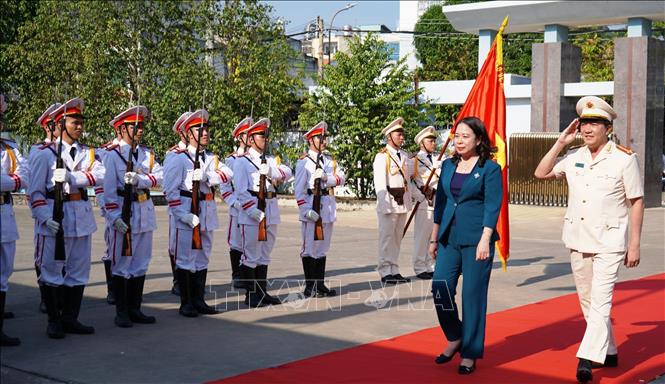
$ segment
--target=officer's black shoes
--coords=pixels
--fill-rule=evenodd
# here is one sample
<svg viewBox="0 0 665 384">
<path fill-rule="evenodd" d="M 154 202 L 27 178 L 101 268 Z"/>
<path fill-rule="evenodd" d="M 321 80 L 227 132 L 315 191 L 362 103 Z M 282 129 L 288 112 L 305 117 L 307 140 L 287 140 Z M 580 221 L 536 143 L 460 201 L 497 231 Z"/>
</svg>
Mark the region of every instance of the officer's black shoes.
<svg viewBox="0 0 665 384">
<path fill-rule="evenodd" d="M 458 368 L 458 374 L 463 375 L 468 375 L 474 372 L 475 370 L 476 362 L 475 364 L 475 360 L 472 366 L 459 365 Z"/>
<path fill-rule="evenodd" d="M 156 318 L 153 316 L 149 316 L 142 313 L 140 308 L 142 300 L 145 279 L 145 275 L 139 277 L 129 278 L 127 285 L 127 305 L 129 318 L 133 323 L 146 324 L 152 324 L 156 322 Z"/>
<path fill-rule="evenodd" d="M 49 338 L 56 339 L 62 339 L 65 337 L 65 333 L 62 325 L 59 321 L 53 322 L 49 321 L 47 328 L 47 335 Z"/>
<path fill-rule="evenodd" d="M 221 313 L 218 311 L 213 307 L 208 305 L 205 301 L 205 291 L 207 275 L 207 269 L 206 269 L 195 272 L 189 276 L 192 278 L 193 292 L 193 304 L 196 310 L 199 314 L 212 315 Z"/>
<path fill-rule="evenodd" d="M 431 280 L 433 277 L 433 273 L 429 272 L 422 272 L 418 274 L 417 273 L 416 277 L 423 280 Z"/>
<path fill-rule="evenodd" d="M 40 300 L 39 310 L 40 312 L 46 314 L 47 312 L 47 308 L 46 301 L 45 296 L 46 298 L 46 290 L 44 285 L 40 284 L 39 286 L 40 292 L 41 302 Z"/>
<path fill-rule="evenodd" d="M 311 297 L 316 295 L 315 285 L 316 281 L 315 275 L 316 273 L 316 263 L 315 259 L 309 256 L 301 257 L 305 279 L 305 288 L 303 293 L 305 297 Z"/>
<path fill-rule="evenodd" d="M 47 337 L 55 339 L 61 339 L 65 337 L 65 333 L 61 321 L 61 315 L 59 301 L 59 297 L 63 291 L 60 287 L 55 287 L 43 285 L 44 293 L 44 297 L 47 309 L 48 318 L 47 333 Z"/>
<path fill-rule="evenodd" d="M 399 283 L 404 283 L 412 281 L 408 278 L 404 277 L 400 274 L 396 274 L 394 275 L 393 276 L 394 280 L 398 281 L 396 282 Z"/>
<path fill-rule="evenodd" d="M 230 261 L 232 269 L 232 287 L 238 289 L 245 289 L 245 284 L 241 278 L 240 269 L 240 261 L 242 254 L 240 250 L 230 249 Z"/>
<path fill-rule="evenodd" d="M 109 305 L 115 305 L 115 297 L 113 287 L 113 279 L 111 269 L 111 260 L 104 260 L 103 263 L 104 263 L 105 275 L 107 287 L 107 295 L 106 300 Z"/>
<path fill-rule="evenodd" d="M 114 291 L 116 311 L 116 315 L 114 319 L 115 325 L 121 328 L 128 328 L 134 325 L 129 317 L 128 300 L 128 280 L 121 276 L 113 275 L 112 278 L 113 281 L 112 286 Z"/>
<path fill-rule="evenodd" d="M 592 362 L 592 367 L 593 369 L 606 367 L 617 367 L 618 365 L 618 354 L 607 354 L 605 360 L 603 364 Z"/>
<path fill-rule="evenodd" d="M 177 280 L 174 280 L 173 283 L 170 293 L 177 296 L 180 296 L 180 289 L 179 284 Z"/>
<path fill-rule="evenodd" d="M 2 332 L 4 322 L 5 316 L 8 312 L 4 312 L 6 297 L 6 292 L 0 291 L 0 346 L 15 346 L 20 345 L 20 340 L 17 338 L 10 337 Z"/>
<path fill-rule="evenodd" d="M 388 274 L 390 275 L 388 275 L 381 277 L 381 282 L 384 284 L 397 284 L 397 282 L 394 277 L 395 276 Z"/>
<path fill-rule="evenodd" d="M 84 325 L 78 321 L 79 312 L 83 296 L 84 286 L 82 285 L 78 285 L 70 287 L 64 286 L 64 297 L 61 321 L 63 329 L 65 333 L 80 334 L 94 334 L 94 327 Z"/>
<path fill-rule="evenodd" d="M 267 290 L 267 281 L 268 265 L 257 265 L 255 269 L 255 274 L 258 287 L 258 293 L 263 296 L 262 300 L 265 304 L 272 305 L 280 305 L 282 301 L 278 298 L 270 295 Z"/>
<path fill-rule="evenodd" d="M 577 368 L 576 377 L 579 383 L 586 383 L 592 380 L 593 376 L 592 375 L 592 364 L 590 360 L 580 358 Z"/>
<path fill-rule="evenodd" d="M 264 307 L 269 304 L 263 300 L 263 295 L 258 286 L 257 281 L 257 277 L 256 268 L 252 268 L 245 265 L 241 265 L 239 270 L 240 270 L 241 277 L 245 284 L 246 293 L 245 298 L 245 304 L 252 308 Z"/>
<path fill-rule="evenodd" d="M 196 309 L 193 304 L 193 292 L 192 288 L 193 284 L 191 276 L 192 275 L 189 271 L 181 269 L 176 269 L 176 273 L 180 288 L 180 292 L 181 304 L 179 309 L 179 313 L 183 316 L 188 317 L 197 317 L 198 313 Z"/>
<path fill-rule="evenodd" d="M 322 297 L 329 297 L 336 296 L 337 292 L 333 289 L 329 289 L 329 288 L 325 286 L 324 282 L 326 266 L 326 257 L 322 257 L 315 260 L 315 270 L 316 286 L 316 290 L 317 296 Z"/>
<path fill-rule="evenodd" d="M 94 334 L 95 331 L 93 326 L 87 326 L 81 323 L 76 319 L 67 318 L 63 317 L 62 322 L 62 327 L 65 333 L 86 335 L 89 334 Z"/>
</svg>

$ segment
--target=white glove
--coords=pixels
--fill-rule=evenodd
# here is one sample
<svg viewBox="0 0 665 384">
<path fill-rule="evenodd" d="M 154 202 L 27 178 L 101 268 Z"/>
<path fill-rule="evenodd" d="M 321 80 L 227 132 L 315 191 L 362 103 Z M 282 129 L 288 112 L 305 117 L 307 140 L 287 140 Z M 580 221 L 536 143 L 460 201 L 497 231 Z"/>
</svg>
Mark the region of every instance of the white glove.
<svg viewBox="0 0 665 384">
<path fill-rule="evenodd" d="M 46 220 L 46 223 L 45 223 L 50 232 L 54 235 L 59 231 L 61 226 L 58 222 L 50 218 Z"/>
<path fill-rule="evenodd" d="M 443 161 L 435 158 L 433 158 L 433 165 L 435 169 L 439 169 L 440 168 Z"/>
<path fill-rule="evenodd" d="M 124 183 L 127 184 L 135 185 L 138 184 L 139 178 L 138 174 L 135 172 L 126 172 L 124 176 Z"/>
<path fill-rule="evenodd" d="M 64 168 L 56 168 L 53 173 L 53 181 L 59 183 L 63 183 L 67 182 L 68 176 L 68 171 Z"/>
<path fill-rule="evenodd" d="M 259 168 L 259 172 L 261 175 L 265 175 L 269 177 L 270 170 L 270 166 L 266 163 L 267 164 L 260 164 Z"/>
<path fill-rule="evenodd" d="M 326 180 L 327 182 L 327 175 L 322 168 L 317 168 L 313 173 L 313 178 L 316 179 L 320 179 L 325 182 Z"/>
<path fill-rule="evenodd" d="M 203 177 L 203 171 L 200 167 L 199 169 L 194 169 L 192 172 L 192 181 L 202 181 Z"/>
<path fill-rule="evenodd" d="M 179 220 L 186 224 L 187 224 L 192 228 L 193 228 L 200 224 L 200 220 L 198 216 L 194 214 L 190 213 L 186 214 L 179 218 L 181 219 Z"/>
<path fill-rule="evenodd" d="M 242 210 L 242 205 L 239 200 L 235 200 L 233 204 L 233 208 L 234 207 L 238 210 Z"/>
<path fill-rule="evenodd" d="M 258 209 L 259 208 L 254 208 L 247 213 L 251 218 L 258 222 L 261 222 L 265 217 L 265 213 Z"/>
<path fill-rule="evenodd" d="M 127 232 L 129 228 L 129 226 L 120 218 L 119 218 L 115 220 L 114 224 L 114 228 L 115 228 L 117 232 L 119 232 L 123 234 Z"/>
<path fill-rule="evenodd" d="M 305 217 L 309 220 L 313 222 L 317 222 L 320 217 L 320 215 L 313 210 L 309 210 L 305 213 Z"/>
</svg>

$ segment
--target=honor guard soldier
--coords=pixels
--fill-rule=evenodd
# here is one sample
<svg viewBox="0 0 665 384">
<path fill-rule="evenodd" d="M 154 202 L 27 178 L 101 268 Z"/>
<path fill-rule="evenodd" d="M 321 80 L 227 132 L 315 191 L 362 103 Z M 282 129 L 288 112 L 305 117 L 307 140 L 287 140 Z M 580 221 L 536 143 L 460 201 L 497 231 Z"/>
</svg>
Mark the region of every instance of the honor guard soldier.
<svg viewBox="0 0 665 384">
<path fill-rule="evenodd" d="M 263 118 L 251 126 L 247 132 L 249 149 L 245 154 L 234 162 L 234 180 L 236 199 L 235 204 L 239 211 L 238 220 L 242 236 L 243 252 L 241 259 L 241 276 L 247 286 L 246 304 L 252 307 L 282 304 L 279 299 L 268 294 L 267 289 L 267 276 L 271 253 L 275 243 L 277 231 L 277 226 L 280 222 L 280 217 L 276 192 L 276 185 L 287 181 L 293 176 L 290 168 L 280 163 L 279 159 L 266 154 L 268 133 L 270 124 L 270 119 Z"/>
<path fill-rule="evenodd" d="M 8 287 L 8 281 L 13 271 L 14 259 L 16 251 L 16 241 L 19 237 L 13 206 L 13 199 L 11 193 L 27 187 L 29 175 L 28 164 L 19 151 L 15 142 L 0 138 L 0 160 L 1 166 L 0 181 L 0 219 L 2 223 L 2 229 L 0 233 L 0 333 L 0 346 L 16 346 L 20 344 L 20 340 L 6 335 L 3 330 L 3 325 L 5 317 L 5 306 Z M 4 96 L 0 94 L 0 126 L 4 131 L 4 114 L 6 107 Z"/>
<path fill-rule="evenodd" d="M 104 239 L 105 245 L 105 249 L 101 259 L 104 266 L 107 289 L 107 295 L 106 300 L 109 305 L 115 305 L 115 297 L 112 282 L 112 256 L 111 251 L 112 247 L 110 235 L 112 229 L 113 223 L 105 220 Z M 107 148 L 118 145 L 122 139 L 120 132 L 115 126 L 114 129 L 115 136 L 112 141 L 106 142 L 99 147 L 96 152 L 103 164 L 107 152 Z M 104 189 L 102 185 L 94 189 L 97 204 L 100 210 L 101 217 L 106 218 L 106 213 L 104 197 Z"/>
<path fill-rule="evenodd" d="M 208 127 L 208 111 L 200 109 L 188 116 L 182 123 L 182 129 L 188 140 L 188 148 L 179 150 L 167 161 L 164 171 L 164 191 L 169 205 L 171 225 L 170 241 L 175 257 L 181 299 L 180 314 L 187 317 L 195 317 L 199 314 L 215 314 L 219 312 L 204 302 L 206 279 L 213 241 L 213 231 L 219 228 L 216 203 L 214 197 L 215 188 L 219 187 L 225 192 L 233 175 L 232 171 L 221 162 L 217 156 L 205 150 L 209 142 Z"/>
<path fill-rule="evenodd" d="M 187 139 L 181 130 L 182 124 L 191 114 L 191 112 L 185 112 L 175 122 L 172 129 L 178 135 L 179 141 L 178 143 L 167 150 L 164 159 L 164 168 L 166 168 L 167 161 L 176 153 L 187 148 Z M 170 264 L 173 277 L 173 284 L 171 289 L 171 293 L 177 296 L 180 296 L 180 291 L 177 278 L 175 258 L 174 248 L 170 247 L 173 243 L 169 242 L 169 247 L 168 251 Z M 171 232 L 175 229 L 171 227 L 172 220 L 170 220 L 171 210 L 169 210 L 169 239 L 171 236 Z"/>
<path fill-rule="evenodd" d="M 94 334 L 94 328 L 81 324 L 78 319 L 84 288 L 89 278 L 91 255 L 91 239 L 96 227 L 92 206 L 88 199 L 87 188 L 102 185 L 104 176 L 104 169 L 93 149 L 78 142 L 79 138 L 83 132 L 83 101 L 75 97 L 49 114 L 61 132 L 59 141 L 40 147 L 33 160 L 34 170 L 31 174 L 31 181 L 28 189 L 34 218 L 38 221 L 38 250 L 41 270 L 40 281 L 45 284 L 48 316 L 47 335 L 52 338 L 63 338 L 65 333 Z M 62 311 L 57 303 L 62 301 Z"/>
<path fill-rule="evenodd" d="M 149 112 L 143 105 L 126 109 L 109 123 L 120 132 L 122 138 L 119 144 L 107 147 L 104 162 L 106 173 L 104 182 L 105 202 L 107 222 L 113 225 L 110 236 L 113 283 L 116 310 L 115 323 L 118 327 L 125 328 L 132 327 L 133 323 L 148 324 L 155 323 L 156 318 L 146 315 L 140 310 L 143 294 L 145 278 L 152 254 L 153 231 L 157 229 L 155 211 L 149 189 L 161 187 L 163 176 L 161 165 L 155 161 L 153 150 L 139 144 L 142 138 Z"/>
<path fill-rule="evenodd" d="M 564 218 L 563 240 L 571 255 L 571 265 L 581 307 L 586 323 L 586 330 L 577 354 L 579 360 L 576 375 L 579 382 L 592 381 L 592 368 L 603 366 L 614 367 L 618 365 L 618 354 L 610 316 L 614 286 L 622 263 L 629 268 L 636 267 L 640 260 L 640 237 L 644 211 L 643 184 L 636 155 L 629 149 L 609 141 L 608 136 L 612 129 L 612 121 L 618 117 L 612 107 L 600 98 L 587 95 L 579 100 L 576 107 L 579 118 L 574 120 L 561 134 L 557 141 L 540 162 L 535 172 L 535 176 L 542 179 L 565 178 L 569 187 L 568 208 Z M 558 154 L 574 140 L 578 131 L 582 133 L 584 145 L 572 150 L 557 161 Z"/>
<path fill-rule="evenodd" d="M 414 245 L 413 264 L 416 277 L 423 279 L 432 279 L 434 272 L 434 260 L 428 255 L 429 240 L 433 225 L 434 198 L 437 184 L 439 179 L 441 162 L 437 160 L 435 154 L 437 135 L 434 127 L 428 126 L 416 135 L 415 142 L 420 148 L 419 152 L 412 159 L 412 168 L 414 172 L 414 178 L 411 185 L 415 187 L 411 189 L 415 200 L 419 202 L 414 219 Z M 424 186 L 433 171 L 434 173 L 427 187 Z"/>
<path fill-rule="evenodd" d="M 232 271 L 232 283 L 234 288 L 246 288 L 241 281 L 240 270 L 240 261 L 242 254 L 242 241 L 238 219 L 238 209 L 234 205 L 236 198 L 234 190 L 224 192 L 228 195 L 223 196 L 229 205 L 229 222 L 228 243 L 230 250 L 230 260 Z M 225 159 L 226 166 L 233 170 L 235 160 L 244 155 L 247 149 L 247 131 L 254 123 L 252 117 L 246 117 L 235 126 L 232 132 L 232 137 L 237 143 L 237 147 L 236 151 L 228 155 Z"/>
<path fill-rule="evenodd" d="M 303 241 L 301 257 L 306 283 L 304 294 L 306 297 L 317 296 L 335 296 L 337 292 L 326 287 L 324 283 L 326 264 L 326 256 L 330 246 L 333 229 L 333 225 L 336 220 L 336 204 L 334 192 L 334 187 L 343 186 L 345 181 L 345 174 L 339 169 L 335 160 L 328 154 L 324 152 L 327 145 L 326 139 L 327 123 L 322 121 L 305 133 L 304 137 L 308 144 L 308 151 L 300 157 L 296 164 L 295 179 L 295 195 L 299 209 L 299 219 L 301 223 L 301 234 Z"/>
<path fill-rule="evenodd" d="M 59 130 L 55 131 L 55 126 L 50 116 L 50 113 L 62 105 L 59 103 L 54 103 L 47 108 L 37 120 L 36 124 L 44 130 L 45 136 L 44 141 L 31 145 L 28 156 L 28 163 L 31 164 L 35 155 L 42 146 L 47 145 L 54 141 L 59 135 Z M 38 240 L 39 236 L 38 231 L 39 224 L 37 220 L 34 221 L 33 238 L 33 243 L 35 247 L 34 259 L 35 263 L 35 270 L 40 291 L 40 299 L 39 311 L 47 314 L 44 284 L 39 280 L 40 274 L 39 264 L 40 266 Z"/>
<path fill-rule="evenodd" d="M 379 241 L 378 270 L 382 282 L 388 284 L 396 284 L 411 281 L 399 274 L 399 257 L 401 242 L 407 214 L 411 209 L 412 201 L 409 186 L 411 178 L 411 173 L 408 153 L 401 149 L 405 139 L 403 125 L 405 121 L 401 117 L 394 120 L 381 131 L 386 138 L 387 145 L 375 156 L 373 164 L 373 174 L 375 191 L 377 196 L 377 210 L 379 233 Z"/>
</svg>

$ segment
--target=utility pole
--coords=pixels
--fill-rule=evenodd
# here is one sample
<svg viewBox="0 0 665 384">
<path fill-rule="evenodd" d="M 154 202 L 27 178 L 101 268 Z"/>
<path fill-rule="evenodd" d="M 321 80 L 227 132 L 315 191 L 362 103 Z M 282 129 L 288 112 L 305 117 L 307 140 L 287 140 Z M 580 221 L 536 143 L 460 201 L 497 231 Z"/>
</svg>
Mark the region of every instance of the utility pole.
<svg viewBox="0 0 665 384">
<path fill-rule="evenodd" d="M 318 61 L 318 74 L 321 79 L 323 79 L 324 44 L 324 28 L 323 19 L 319 16 L 317 16 L 318 46 L 319 44 Z"/>
</svg>

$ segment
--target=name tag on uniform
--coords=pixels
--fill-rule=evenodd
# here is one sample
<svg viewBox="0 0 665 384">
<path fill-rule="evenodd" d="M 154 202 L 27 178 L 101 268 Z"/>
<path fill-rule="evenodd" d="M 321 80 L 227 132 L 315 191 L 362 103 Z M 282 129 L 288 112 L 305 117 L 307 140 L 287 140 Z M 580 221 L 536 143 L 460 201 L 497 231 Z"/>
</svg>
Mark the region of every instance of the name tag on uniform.
<svg viewBox="0 0 665 384">
<path fill-rule="evenodd" d="M 584 163 L 575 163 L 575 167 L 582 168 L 584 168 Z"/>
</svg>

